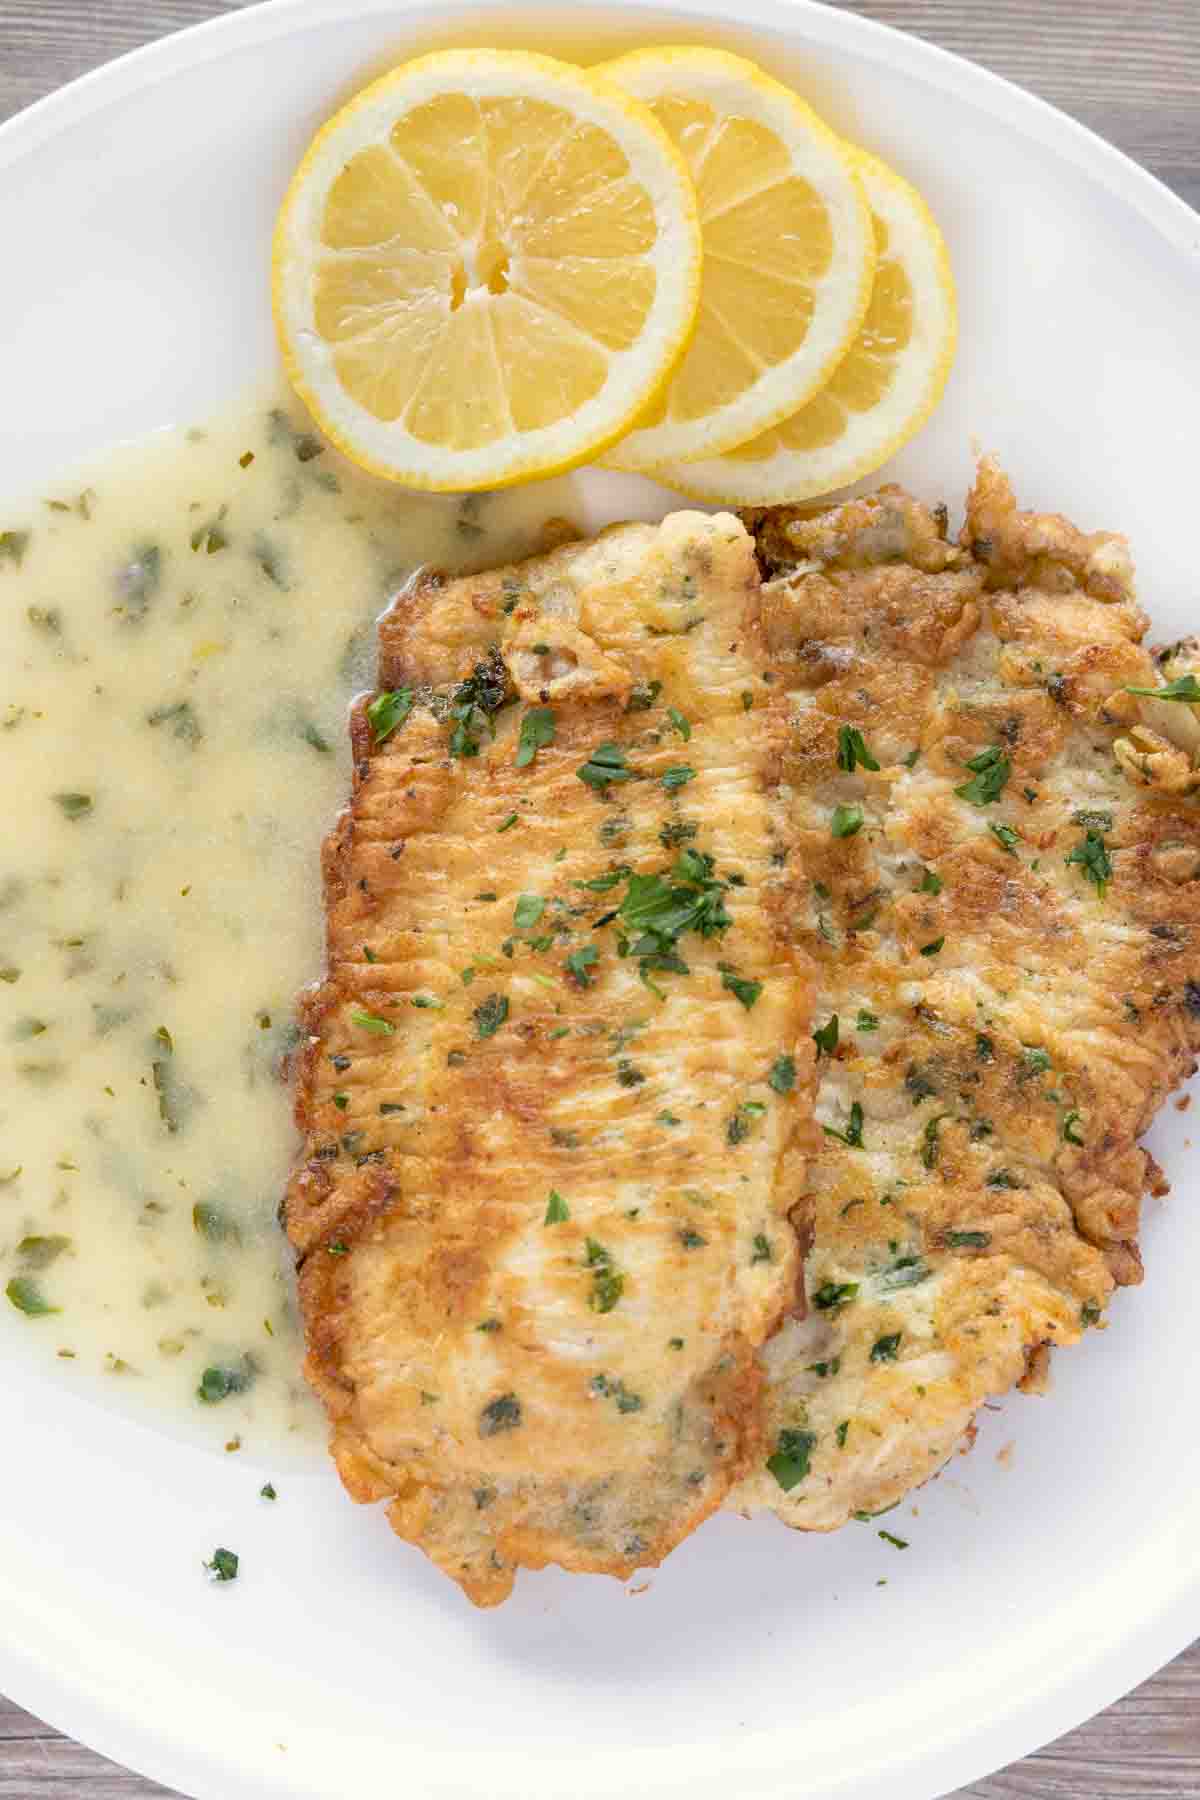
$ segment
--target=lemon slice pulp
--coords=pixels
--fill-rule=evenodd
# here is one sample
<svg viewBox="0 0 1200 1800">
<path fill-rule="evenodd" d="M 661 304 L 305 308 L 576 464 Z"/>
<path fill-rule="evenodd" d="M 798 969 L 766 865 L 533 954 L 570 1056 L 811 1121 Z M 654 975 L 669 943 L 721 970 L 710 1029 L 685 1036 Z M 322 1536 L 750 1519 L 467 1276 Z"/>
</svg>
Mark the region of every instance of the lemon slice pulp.
<svg viewBox="0 0 1200 1800">
<path fill-rule="evenodd" d="M 634 430 L 605 460 L 615 468 L 645 470 L 664 462 L 708 457 L 744 441 L 797 409 L 823 384 L 853 339 L 869 301 L 876 257 L 870 215 L 847 149 L 800 98 L 742 58 L 704 48 L 670 47 L 638 51 L 602 66 L 603 74 L 653 110 L 686 159 L 697 191 L 704 246 L 701 298 L 695 334 L 673 379 Z"/>
<path fill-rule="evenodd" d="M 374 472 L 419 488 L 467 490 L 534 479 L 584 462 L 621 436 L 669 378 L 689 339 L 699 294 L 700 243 L 695 201 L 685 162 L 647 109 L 595 75 L 529 52 L 447 51 L 401 66 L 357 96 L 319 132 L 295 174 L 279 214 L 273 245 L 273 301 L 278 337 L 290 379 L 325 432 L 351 459 Z"/>
</svg>

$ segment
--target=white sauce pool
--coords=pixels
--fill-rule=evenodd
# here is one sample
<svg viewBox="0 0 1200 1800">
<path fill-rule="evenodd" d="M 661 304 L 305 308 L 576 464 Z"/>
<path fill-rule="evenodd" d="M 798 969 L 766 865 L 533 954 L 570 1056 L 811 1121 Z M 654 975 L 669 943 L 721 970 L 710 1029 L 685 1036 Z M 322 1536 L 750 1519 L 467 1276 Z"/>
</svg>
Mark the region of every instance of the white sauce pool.
<svg viewBox="0 0 1200 1800">
<path fill-rule="evenodd" d="M 410 495 L 358 473 L 307 433 L 298 407 L 283 396 L 247 402 L 201 431 L 173 432 L 121 451 L 27 504 L 0 508 L 0 754 L 5 816 L 0 866 L 0 1340 L 5 1356 L 45 1358 L 76 1386 L 93 1382 L 121 1408 L 168 1408 L 206 1443 L 262 1453 L 319 1436 L 318 1409 L 305 1390 L 286 1248 L 274 1218 L 296 1142 L 279 1063 L 290 1041 L 295 995 L 322 970 L 319 843 L 350 787 L 345 718 L 349 697 L 373 682 L 375 619 L 414 567 L 493 564 L 530 551 L 556 497 L 548 486 L 463 501 Z"/>
</svg>

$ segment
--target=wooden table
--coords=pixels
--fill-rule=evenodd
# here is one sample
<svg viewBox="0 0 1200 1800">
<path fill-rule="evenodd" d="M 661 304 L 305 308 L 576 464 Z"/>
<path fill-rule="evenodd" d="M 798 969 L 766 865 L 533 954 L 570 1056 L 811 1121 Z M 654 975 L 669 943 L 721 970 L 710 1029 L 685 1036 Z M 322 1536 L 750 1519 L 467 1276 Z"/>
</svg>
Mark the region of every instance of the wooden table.
<svg viewBox="0 0 1200 1800">
<path fill-rule="evenodd" d="M 936 0 L 841 0 L 849 9 L 905 29 L 984 64 L 1047 98 L 1126 150 L 1200 210 L 1200 0 Z M 955 1800 L 1200 1800 L 1200 1641 L 1193 1649 L 1100 1717 L 1017 1765 L 961 1791 Z M 0 0 L 0 119 L 96 65 L 163 34 L 215 14 L 236 10 L 243 0 Z M 0 1698 L 0 1800 L 149 1800 L 169 1791 L 126 1773 Z"/>
</svg>

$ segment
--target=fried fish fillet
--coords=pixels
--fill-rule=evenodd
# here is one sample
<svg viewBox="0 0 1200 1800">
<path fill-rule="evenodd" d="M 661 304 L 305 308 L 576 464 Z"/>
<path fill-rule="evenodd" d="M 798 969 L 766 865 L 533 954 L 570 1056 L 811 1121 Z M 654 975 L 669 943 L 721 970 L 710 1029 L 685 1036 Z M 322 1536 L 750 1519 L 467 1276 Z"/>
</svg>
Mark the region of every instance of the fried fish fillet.
<svg viewBox="0 0 1200 1800">
<path fill-rule="evenodd" d="M 787 1214 L 802 1193 L 805 1132 L 811 1132 L 811 972 L 778 905 L 786 876 L 788 817 L 770 783 L 786 746 L 786 704 L 762 678 L 760 583 L 751 539 L 735 517 L 683 513 L 474 578 L 417 580 L 381 624 L 381 693 L 353 713 L 354 799 L 324 849 L 329 974 L 306 1001 L 296 1100 L 304 1150 L 286 1196 L 286 1225 L 298 1255 L 310 1378 L 332 1418 L 332 1455 L 353 1498 L 388 1501 L 389 1521 L 483 1605 L 504 1599 L 521 1564 L 625 1574 L 656 1563 L 721 1503 L 740 1474 L 762 1457 L 759 1347 L 795 1297 L 799 1255 Z"/>
<path fill-rule="evenodd" d="M 1200 667 L 1193 641 L 1148 654 L 1126 543 L 1116 535 L 1084 535 L 1060 517 L 1020 513 L 1004 475 L 982 463 L 958 546 L 946 541 L 946 510 L 928 511 L 896 487 L 809 518 L 780 508 L 750 519 L 770 580 L 761 605 L 773 670 L 790 695 L 795 724 L 781 767 L 796 851 L 790 909 L 817 968 L 818 1115 L 826 1146 L 810 1165 L 804 1316 L 791 1318 L 766 1347 L 768 1461 L 742 1483 L 731 1502 L 746 1514 L 770 1507 L 794 1527 L 823 1530 L 888 1508 L 936 1471 L 969 1435 L 975 1409 L 1019 1381 L 1037 1386 L 1049 1352 L 1101 1321 L 1114 1285 L 1140 1281 L 1139 1206 L 1162 1178 L 1137 1139 L 1200 1050 L 1200 727 L 1187 700 L 1139 697 Z"/>
</svg>

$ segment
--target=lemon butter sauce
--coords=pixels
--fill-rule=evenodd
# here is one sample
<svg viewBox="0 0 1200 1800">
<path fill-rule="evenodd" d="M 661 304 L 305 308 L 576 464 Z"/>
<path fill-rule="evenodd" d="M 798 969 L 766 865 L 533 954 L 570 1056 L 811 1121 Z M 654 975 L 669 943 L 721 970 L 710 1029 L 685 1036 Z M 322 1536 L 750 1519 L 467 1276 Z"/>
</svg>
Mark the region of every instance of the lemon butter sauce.
<svg viewBox="0 0 1200 1800">
<path fill-rule="evenodd" d="M 83 1390 L 172 1421 L 213 1445 L 258 1452 L 314 1437 L 321 1429 L 302 1379 L 287 1260 L 275 1215 L 295 1143 L 285 1071 L 297 991 L 322 968 L 319 843 L 348 791 L 347 702 L 373 679 L 375 619 L 418 565 L 479 566 L 532 550 L 549 505 L 546 487 L 464 500 L 412 495 L 357 473 L 308 430 L 293 402 L 257 395 L 202 430 L 162 432 L 23 502 L 0 506 L 0 755 L 7 819 L 0 859 L 0 1335 L 11 1373 L 31 1357 Z"/>
</svg>

